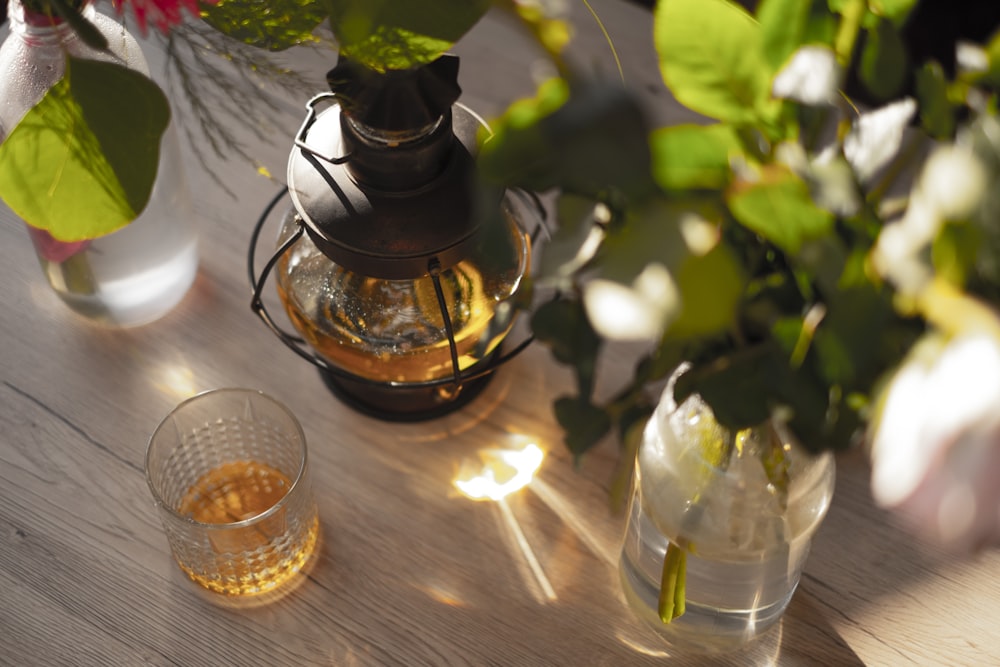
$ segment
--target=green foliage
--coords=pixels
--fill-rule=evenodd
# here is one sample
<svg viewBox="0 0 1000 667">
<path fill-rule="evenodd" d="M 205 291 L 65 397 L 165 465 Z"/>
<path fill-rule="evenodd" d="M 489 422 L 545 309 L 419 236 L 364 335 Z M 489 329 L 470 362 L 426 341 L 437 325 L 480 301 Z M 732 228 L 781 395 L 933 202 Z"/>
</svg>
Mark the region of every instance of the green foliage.
<svg viewBox="0 0 1000 667">
<path fill-rule="evenodd" d="M 742 153 L 742 144 L 736 131 L 730 125 L 718 124 L 705 126 L 685 124 L 655 129 L 651 134 L 650 141 L 652 157 L 652 175 L 657 184 L 665 190 L 718 189 L 727 185 L 731 177 L 731 158 Z"/>
<path fill-rule="evenodd" d="M 324 3 L 307 0 L 221 0 L 216 4 L 201 4 L 202 18 L 218 31 L 244 43 L 271 51 L 281 51 L 296 45 L 318 41 L 312 33 L 328 14 L 328 9 Z"/>
<path fill-rule="evenodd" d="M 918 0 L 869 0 L 869 10 L 875 15 L 886 18 L 894 23 L 898 26 L 905 22 L 911 12 L 917 4 Z"/>
<path fill-rule="evenodd" d="M 566 82 L 554 81 L 542 86 L 534 99 L 517 102 L 494 125 L 494 136 L 483 146 L 479 161 L 481 171 L 487 179 L 538 191 L 559 186 L 564 192 L 601 199 L 617 194 L 628 196 L 639 196 L 653 189 L 649 165 L 649 148 L 644 119 L 634 99 L 617 86 L 597 85 L 571 89 Z"/>
<path fill-rule="evenodd" d="M 217 5 L 202 5 L 202 13 L 206 22 L 221 32 L 250 45 L 273 51 L 279 51 L 301 44 L 316 42 L 314 31 L 325 19 L 329 20 L 341 52 L 373 70 L 407 69 L 431 62 L 445 52 L 477 22 L 489 8 L 490 0 L 338 0 L 280 0 L 274 2 L 259 0 L 220 0 Z"/>
<path fill-rule="evenodd" d="M 867 89 L 879 99 L 886 100 L 898 93 L 904 83 L 907 73 L 908 57 L 899 32 L 891 21 L 881 19 L 875 27 L 867 31 L 867 38 L 860 62 L 860 76 Z"/>
<path fill-rule="evenodd" d="M 564 431 L 564 442 L 577 459 L 601 440 L 604 436 L 608 434 L 612 426 L 612 419 L 605 410 L 580 397 L 561 397 L 554 403 L 554 409 L 557 420 Z"/>
<path fill-rule="evenodd" d="M 675 384 L 677 400 L 698 392 L 711 406 L 719 423 L 734 431 L 751 427 L 780 412 L 803 445 L 816 450 L 849 446 L 863 426 L 873 390 L 925 330 L 926 323 L 894 299 L 892 287 L 873 271 L 872 256 L 882 227 L 882 199 L 890 181 L 867 187 L 872 171 L 893 179 L 899 167 L 884 168 L 886 114 L 861 129 L 850 101 L 831 90 L 807 89 L 816 82 L 811 72 L 792 69 L 782 81 L 782 101 L 772 97 L 773 81 L 793 63 L 823 63 L 824 52 L 835 58 L 832 84 L 852 69 L 873 95 L 891 99 L 908 79 L 910 63 L 900 33 L 916 0 L 761 0 L 754 17 L 730 0 L 659 0 L 654 14 L 654 44 L 663 81 L 679 103 L 717 123 L 648 128 L 616 91 L 581 84 L 560 61 L 563 78 L 545 85 L 536 98 L 512 104 L 485 149 L 483 164 L 489 176 L 504 183 L 560 192 L 556 208 L 560 223 L 539 279 L 562 289 L 562 298 L 539 309 L 531 323 L 539 340 L 577 373 L 579 394 L 558 400 L 555 411 L 577 456 L 615 427 L 630 462 L 652 399 L 644 390 L 668 376 L 682 360 L 693 365 Z M 602 407 L 592 400 L 600 342 L 581 304 L 589 279 L 610 279 L 628 288 L 648 265 L 665 266 L 675 284 L 679 306 L 627 384 Z M 935 62 L 915 73 L 922 126 L 935 137 L 948 140 L 954 133 L 964 90 L 951 85 Z M 933 254 L 936 270 L 956 283 L 970 283 L 986 263 L 976 248 L 976 228 L 953 225 L 935 241 Z M 1000 72 L 1000 40 L 989 45 L 990 65 Z M 805 45 L 829 48 L 808 50 L 800 61 L 793 57 Z M 649 136 L 646 150 L 632 137 Z M 837 135 L 822 132 L 839 121 Z"/>
<path fill-rule="evenodd" d="M 729 246 L 718 244 L 705 255 L 689 254 L 677 269 L 676 279 L 680 288 L 682 309 L 678 317 L 667 330 L 667 335 L 682 340 L 703 336 L 713 336 L 728 330 L 734 325 L 737 308 L 743 296 L 746 277 Z"/>
<path fill-rule="evenodd" d="M 1000 86 L 1000 30 L 991 39 L 986 48 L 988 60 L 988 68 L 981 78 L 984 83 L 995 86 Z"/>
<path fill-rule="evenodd" d="M 593 329 L 580 303 L 574 300 L 560 299 L 543 304 L 533 315 L 531 323 L 534 334 L 539 341 L 550 346 L 553 355 L 558 361 L 571 366 L 576 370 L 581 397 L 589 397 L 592 391 L 596 368 L 596 360 L 602 344 L 602 340 Z"/>
<path fill-rule="evenodd" d="M 538 341 L 548 345 L 557 360 L 574 368 L 580 393 L 573 397 L 561 397 L 554 403 L 555 416 L 564 430 L 564 440 L 569 450 L 579 457 L 598 442 L 611 430 L 613 422 L 608 411 L 591 403 L 590 396 L 594 385 L 597 357 L 603 342 L 590 325 L 580 303 L 573 300 L 560 299 L 543 304 L 532 316 L 532 328 Z"/>
<path fill-rule="evenodd" d="M 773 71 L 781 67 L 801 45 L 814 43 L 831 44 L 834 30 L 830 15 L 825 11 L 826 5 L 825 0 L 761 0 L 757 12 L 762 34 L 762 47 L 764 55 Z"/>
<path fill-rule="evenodd" d="M 0 195 L 17 214 L 34 226 L 47 230 L 58 240 L 69 241 L 96 238 L 130 223 L 147 204 L 157 170 L 160 138 L 169 123 L 169 105 L 161 90 L 145 76 L 116 64 L 69 58 L 65 75 L 21 121 L 0 146 Z"/>
<path fill-rule="evenodd" d="M 406 69 L 433 61 L 476 24 L 489 8 L 491 0 L 342 0 L 326 0 L 330 22 L 342 53 L 375 70 Z"/>
<path fill-rule="evenodd" d="M 801 179 L 787 170 L 775 168 L 766 171 L 760 181 L 751 183 L 741 183 L 728 192 L 727 201 L 734 216 L 745 226 L 764 237 L 789 254 L 796 254 L 804 241 L 827 234 L 833 227 L 833 215 L 815 205 L 811 197 L 808 185 Z"/>
<path fill-rule="evenodd" d="M 916 72 L 916 91 L 920 101 L 920 115 L 922 127 L 927 131 L 930 136 L 941 139 L 949 138 L 954 134 L 955 126 L 955 107 L 949 98 L 948 84 L 941 66 L 935 62 L 929 62 Z"/>
<path fill-rule="evenodd" d="M 760 26 L 742 8 L 726 0 L 671 0 L 657 5 L 654 21 L 654 40 L 660 61 L 660 69 L 665 82 L 677 100 L 691 109 L 708 117 L 736 124 L 769 124 L 778 112 L 778 105 L 770 96 L 770 86 L 773 69 L 765 56 Z"/>
<path fill-rule="evenodd" d="M 983 245 L 983 234 L 975 225 L 959 224 L 947 224 L 934 242 L 932 249 L 932 261 L 938 273 L 947 280 L 959 287 L 964 287 L 968 282 L 976 266 L 979 252 Z"/>
</svg>

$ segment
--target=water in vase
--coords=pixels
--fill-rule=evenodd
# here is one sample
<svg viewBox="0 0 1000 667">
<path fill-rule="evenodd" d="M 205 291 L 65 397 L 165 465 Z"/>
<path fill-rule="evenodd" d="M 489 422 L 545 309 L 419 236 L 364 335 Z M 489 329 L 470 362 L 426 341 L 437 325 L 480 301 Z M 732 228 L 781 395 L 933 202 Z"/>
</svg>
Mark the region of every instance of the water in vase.
<svg viewBox="0 0 1000 667">
<path fill-rule="evenodd" d="M 55 240 L 44 231 L 28 227 L 39 262 L 50 285 L 61 299 L 73 310 L 93 320 L 118 326 L 136 326 L 156 320 L 177 305 L 193 284 L 198 264 L 197 232 L 189 195 L 180 165 L 179 147 L 171 128 L 162 140 L 160 165 L 149 203 L 141 215 L 128 226 L 100 238 L 77 243 L 63 243 Z"/>
</svg>

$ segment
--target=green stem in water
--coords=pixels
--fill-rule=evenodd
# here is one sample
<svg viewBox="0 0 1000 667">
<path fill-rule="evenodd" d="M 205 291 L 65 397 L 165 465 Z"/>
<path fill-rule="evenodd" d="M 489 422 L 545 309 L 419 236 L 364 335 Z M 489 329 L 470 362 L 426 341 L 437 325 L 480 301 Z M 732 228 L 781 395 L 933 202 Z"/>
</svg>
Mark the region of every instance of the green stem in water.
<svg viewBox="0 0 1000 667">
<path fill-rule="evenodd" d="M 57 274 L 57 281 L 61 283 L 69 294 L 76 295 L 93 295 L 97 293 L 97 283 L 92 271 L 89 260 L 89 253 L 85 252 L 79 252 L 59 263 L 52 263 L 46 270 Z"/>
<path fill-rule="evenodd" d="M 685 537 L 678 537 L 676 542 L 670 541 L 664 556 L 658 603 L 658 614 L 663 624 L 668 624 L 683 615 L 686 609 L 686 563 L 687 553 L 694 550 L 692 545 Z M 750 431 L 745 430 L 734 434 L 728 430 L 724 437 L 715 441 L 706 442 L 701 454 L 703 459 L 714 468 L 725 470 L 729 468 L 734 454 L 742 455 L 738 444 Z M 681 535 L 688 535 L 700 521 L 706 507 L 702 500 L 702 492 L 698 491 L 685 515 L 680 532 Z"/>
<path fill-rule="evenodd" d="M 668 624 L 685 613 L 686 586 L 686 562 L 687 550 L 671 541 L 665 553 L 661 581 L 660 593 L 658 601 L 658 612 L 661 620 L 664 624 Z"/>
</svg>

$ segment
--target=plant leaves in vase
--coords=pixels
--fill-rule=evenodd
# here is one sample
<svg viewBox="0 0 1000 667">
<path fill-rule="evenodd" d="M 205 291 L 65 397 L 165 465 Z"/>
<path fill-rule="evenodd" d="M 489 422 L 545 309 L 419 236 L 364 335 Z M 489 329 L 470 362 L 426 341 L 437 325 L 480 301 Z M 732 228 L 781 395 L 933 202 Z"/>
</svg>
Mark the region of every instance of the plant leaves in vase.
<svg viewBox="0 0 1000 667">
<path fill-rule="evenodd" d="M 117 64 L 68 57 L 65 74 L 24 117 L 0 146 L 0 195 L 19 216 L 34 227 L 46 230 L 58 241 L 76 241 L 103 236 L 130 223 L 147 205 L 158 167 L 160 140 L 170 120 L 169 104 L 161 90 L 148 77 Z"/>
</svg>

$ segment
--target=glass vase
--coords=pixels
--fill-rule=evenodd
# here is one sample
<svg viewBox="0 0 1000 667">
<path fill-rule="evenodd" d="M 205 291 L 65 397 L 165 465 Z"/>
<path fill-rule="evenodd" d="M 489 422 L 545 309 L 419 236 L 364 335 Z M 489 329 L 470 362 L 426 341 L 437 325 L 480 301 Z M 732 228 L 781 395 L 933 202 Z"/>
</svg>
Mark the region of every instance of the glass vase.
<svg viewBox="0 0 1000 667">
<path fill-rule="evenodd" d="M 156 320 L 177 305 L 193 284 L 198 264 L 197 233 L 174 126 L 170 125 L 162 139 L 156 182 L 145 210 L 126 227 L 99 238 L 75 242 L 60 242 L 45 231 L 26 225 L 44 275 L 51 287 L 71 309 L 95 321 L 118 326 L 136 326 Z M 10 0 L 8 7 L 10 32 L 0 49 L 0 142 L 9 134 L 25 114 L 64 73 L 66 55 L 118 63 L 149 76 L 149 69 L 138 42 L 120 23 L 96 11 L 89 3 L 82 8 L 83 15 L 108 39 L 108 53 L 88 47 L 68 25 L 46 15 L 26 10 L 19 0 Z"/>
<path fill-rule="evenodd" d="M 812 538 L 827 511 L 834 490 L 835 466 L 832 454 L 813 455 L 803 450 L 774 420 L 733 434 L 717 424 L 710 408 L 696 394 L 677 406 L 671 381 L 645 429 L 636 462 L 634 484 L 620 561 L 620 576 L 625 598 L 635 613 L 679 652 L 718 653 L 739 649 L 779 622 L 798 584 Z"/>
</svg>

